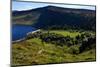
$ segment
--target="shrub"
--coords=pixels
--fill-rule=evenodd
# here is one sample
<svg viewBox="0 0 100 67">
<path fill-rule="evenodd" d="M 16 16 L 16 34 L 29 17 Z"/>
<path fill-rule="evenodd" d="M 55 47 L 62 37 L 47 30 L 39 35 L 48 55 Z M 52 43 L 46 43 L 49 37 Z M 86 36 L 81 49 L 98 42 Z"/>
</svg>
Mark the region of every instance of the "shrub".
<svg viewBox="0 0 100 67">
<path fill-rule="evenodd" d="M 88 38 L 86 40 L 82 41 L 82 44 L 79 49 L 80 49 L 80 53 L 84 51 L 89 50 L 93 48 L 95 48 L 96 38 L 97 37 L 92 37 Z"/>
<path fill-rule="evenodd" d="M 79 54 L 79 46 L 78 45 L 74 45 L 68 48 L 68 53 L 73 54 Z"/>
</svg>

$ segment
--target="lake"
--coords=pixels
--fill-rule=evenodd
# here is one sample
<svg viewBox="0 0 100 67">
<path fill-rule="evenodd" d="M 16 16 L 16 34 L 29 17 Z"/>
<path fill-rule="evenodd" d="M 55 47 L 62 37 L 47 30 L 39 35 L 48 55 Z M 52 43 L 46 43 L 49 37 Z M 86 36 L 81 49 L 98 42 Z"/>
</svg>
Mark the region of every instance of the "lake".
<svg viewBox="0 0 100 67">
<path fill-rule="evenodd" d="M 31 26 L 25 25 L 12 25 L 12 39 L 13 41 L 18 40 L 25 37 L 28 32 L 35 31 L 36 29 Z"/>
</svg>

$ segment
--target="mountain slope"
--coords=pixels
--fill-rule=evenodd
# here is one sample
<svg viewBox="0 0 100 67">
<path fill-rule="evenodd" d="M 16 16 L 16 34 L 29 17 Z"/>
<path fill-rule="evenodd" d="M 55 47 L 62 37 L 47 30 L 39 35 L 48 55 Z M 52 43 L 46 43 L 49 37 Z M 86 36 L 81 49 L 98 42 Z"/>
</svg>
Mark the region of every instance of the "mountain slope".
<svg viewBox="0 0 100 67">
<path fill-rule="evenodd" d="M 45 6 L 47 7 L 43 7 L 39 8 L 26 11 L 17 11 L 13 12 L 13 20 L 14 24 L 33 24 L 34 27 L 39 28 L 45 28 L 55 26 L 62 27 L 64 26 L 82 29 L 95 30 L 96 22 L 96 11 L 83 9 L 79 9 L 65 8 L 53 6 Z"/>
</svg>

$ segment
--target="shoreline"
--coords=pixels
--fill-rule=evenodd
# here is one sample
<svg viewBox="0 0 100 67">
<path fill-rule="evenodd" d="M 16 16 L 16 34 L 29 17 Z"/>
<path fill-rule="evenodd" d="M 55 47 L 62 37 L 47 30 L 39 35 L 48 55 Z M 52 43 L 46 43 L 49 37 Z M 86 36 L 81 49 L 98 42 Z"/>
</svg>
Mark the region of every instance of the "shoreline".
<svg viewBox="0 0 100 67">
<path fill-rule="evenodd" d="M 13 41 L 12 39 L 12 43 L 15 43 L 23 41 L 27 38 L 25 37 L 29 35 L 32 34 L 33 34 L 42 30 L 38 29 L 37 30 L 26 33 L 26 36 L 23 38 Z"/>
<path fill-rule="evenodd" d="M 27 38 L 23 37 L 25 38 L 23 38 L 17 40 L 11 42 L 14 43 L 20 42 L 25 40 Z"/>
</svg>

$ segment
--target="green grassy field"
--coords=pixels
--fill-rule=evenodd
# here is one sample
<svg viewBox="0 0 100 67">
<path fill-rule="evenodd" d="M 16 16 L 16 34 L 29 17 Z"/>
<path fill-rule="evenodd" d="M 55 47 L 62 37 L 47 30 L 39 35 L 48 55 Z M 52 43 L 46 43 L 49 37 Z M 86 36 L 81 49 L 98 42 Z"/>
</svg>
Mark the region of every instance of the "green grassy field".
<svg viewBox="0 0 100 67">
<path fill-rule="evenodd" d="M 12 53 L 13 58 L 11 59 L 13 59 L 12 64 L 15 65 L 24 65 L 37 64 L 41 64 L 54 63 L 58 63 L 67 62 L 65 63 L 69 62 L 73 62 L 88 61 L 94 61 L 95 59 L 95 49 L 93 49 L 89 51 L 87 51 L 83 53 L 76 55 L 70 54 L 69 51 L 70 51 L 68 47 L 66 46 L 64 46 L 62 47 L 51 44 L 47 44 L 47 43 L 42 44 L 41 40 L 40 40 L 36 38 L 37 39 L 31 39 L 24 42 L 19 43 L 15 44 L 13 44 L 13 48 Z"/>
<path fill-rule="evenodd" d="M 72 48 L 76 48 L 77 50 L 78 46 L 74 45 L 76 46 L 69 47 L 65 45 L 61 46 L 49 43 L 43 42 L 42 43 L 41 39 L 37 38 L 33 38 L 20 42 L 12 44 L 12 65 L 29 65 L 34 64 L 32 65 L 37 64 L 42 64 L 57 63 L 65 63 L 74 62 L 89 61 L 95 61 L 96 59 L 95 49 L 92 49 L 88 51 L 82 52 L 84 53 L 77 54 L 73 54 L 71 53 L 72 49 Z M 55 33 L 62 34 L 64 36 L 71 35 L 69 36 L 73 37 L 80 34 L 79 32 L 73 32 L 73 33 L 66 31 L 50 31 L 51 34 L 52 32 Z"/>
<path fill-rule="evenodd" d="M 67 36 L 74 37 L 78 35 L 80 35 L 80 33 L 78 32 L 71 32 L 63 30 L 51 30 L 50 33 L 54 33 L 64 35 L 62 36 Z"/>
</svg>

